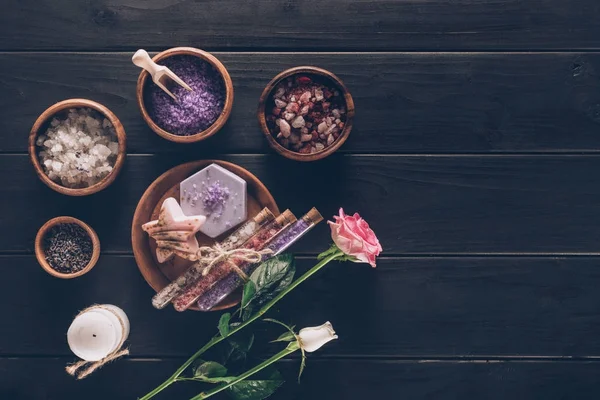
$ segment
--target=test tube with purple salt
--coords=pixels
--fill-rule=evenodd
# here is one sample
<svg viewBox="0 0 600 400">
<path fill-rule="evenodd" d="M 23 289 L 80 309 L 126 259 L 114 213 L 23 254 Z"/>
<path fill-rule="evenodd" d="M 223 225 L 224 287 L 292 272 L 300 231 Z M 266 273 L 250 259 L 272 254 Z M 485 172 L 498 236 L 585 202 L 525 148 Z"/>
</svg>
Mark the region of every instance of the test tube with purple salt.
<svg viewBox="0 0 600 400">
<path fill-rule="evenodd" d="M 153 297 L 152 302 L 153 306 L 158 309 L 162 309 L 171 302 L 171 300 L 183 293 L 188 287 L 197 281 L 202 277 L 202 271 L 207 264 L 198 261 L 190 267 L 187 271 L 160 291 Z M 218 244 L 224 250 L 230 250 L 241 246 L 264 226 L 275 218 L 268 208 L 265 208 L 251 219 L 246 222 Z"/>
<path fill-rule="evenodd" d="M 231 262 L 241 269 L 249 263 L 232 258 L 231 260 L 223 261 L 216 264 L 205 274 L 203 270 L 203 276 L 183 293 L 173 300 L 174 308 L 178 311 L 184 311 L 191 306 L 206 292 L 222 279 L 232 273 L 237 275 L 233 270 Z M 260 230 L 241 247 L 242 248 L 260 251 L 287 226 L 296 221 L 295 217 L 288 209 Z M 273 255 L 267 255 L 266 258 Z"/>
<path fill-rule="evenodd" d="M 289 226 L 277 235 L 266 247 L 274 252 L 267 257 L 263 257 L 263 261 L 267 258 L 280 254 L 299 239 L 323 219 L 319 212 L 314 207 L 299 220 Z M 198 299 L 197 303 L 201 311 L 208 311 L 218 304 L 230 294 L 244 283 L 243 279 L 236 273 L 231 273 L 219 281 L 201 296 Z M 249 275 L 260 265 L 247 263 L 239 267 L 245 273 Z"/>
</svg>

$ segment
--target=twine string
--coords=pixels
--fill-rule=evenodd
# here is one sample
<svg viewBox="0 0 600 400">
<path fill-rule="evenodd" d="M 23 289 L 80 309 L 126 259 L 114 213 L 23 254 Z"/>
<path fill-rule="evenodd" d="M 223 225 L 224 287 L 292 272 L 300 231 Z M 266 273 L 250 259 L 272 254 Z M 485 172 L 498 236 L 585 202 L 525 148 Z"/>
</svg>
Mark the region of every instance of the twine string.
<svg viewBox="0 0 600 400">
<path fill-rule="evenodd" d="M 91 362 L 89 361 L 82 360 L 66 366 L 65 370 L 69 375 L 74 376 L 79 380 L 84 379 L 98 369 L 110 362 L 129 354 L 129 348 L 123 348 L 125 340 L 125 327 L 123 321 L 111 310 L 100 305 L 94 305 L 85 309 L 78 314 L 77 317 L 93 309 L 104 309 L 116 315 L 121 327 L 123 333 L 121 336 L 121 340 L 116 350 L 100 360 Z"/>
<path fill-rule="evenodd" d="M 249 278 L 246 273 L 241 269 L 236 261 L 246 262 L 252 264 L 261 262 L 264 256 L 272 253 L 272 249 L 265 249 L 258 251 L 250 249 L 245 249 L 241 248 L 229 250 L 224 249 L 218 244 L 211 246 L 201 246 L 197 253 L 198 262 L 206 265 L 202 271 L 202 275 L 206 276 L 214 266 L 222 262 L 226 262 L 232 269 L 235 272 L 246 282 Z"/>
</svg>

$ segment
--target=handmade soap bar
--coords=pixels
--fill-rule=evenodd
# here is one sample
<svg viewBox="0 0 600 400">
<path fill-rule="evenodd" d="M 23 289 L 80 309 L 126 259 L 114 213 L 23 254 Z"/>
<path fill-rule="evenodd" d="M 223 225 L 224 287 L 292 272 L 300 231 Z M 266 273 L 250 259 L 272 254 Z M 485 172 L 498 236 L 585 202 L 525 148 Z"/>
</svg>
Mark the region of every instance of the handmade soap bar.
<svg viewBox="0 0 600 400">
<path fill-rule="evenodd" d="M 201 232 L 212 238 L 216 237 L 221 234 L 246 220 L 246 182 L 238 176 L 216 164 L 212 164 L 181 182 L 180 187 L 180 203 L 185 215 L 205 215 L 207 219 L 200 229 Z"/>
<path fill-rule="evenodd" d="M 173 198 L 167 198 L 162 204 L 158 219 L 142 225 L 142 229 L 155 239 L 157 243 L 156 255 L 159 263 L 165 262 L 176 254 L 184 258 L 194 261 L 197 259 L 197 254 L 199 247 L 195 234 L 206 221 L 206 217 L 202 215 L 185 216 L 177 201 Z"/>
<path fill-rule="evenodd" d="M 320 213 L 314 208 L 301 218 L 278 233 L 269 243 L 266 248 L 273 251 L 269 256 L 263 256 L 263 261 L 270 257 L 280 254 L 299 239 L 313 227 L 323 219 Z M 197 299 L 197 303 L 201 311 L 208 311 L 211 309 L 244 283 L 241 277 L 236 273 L 231 273 L 217 282 L 201 296 Z M 238 267 L 249 276 L 260 264 L 243 263 Z"/>
<path fill-rule="evenodd" d="M 199 260 L 193 265 L 183 274 L 164 288 L 153 297 L 152 303 L 155 308 L 161 309 L 171 302 L 171 300 L 183 293 L 192 285 L 198 281 L 202 276 L 202 271 L 207 265 Z M 265 208 L 253 218 L 248 220 L 235 231 L 222 241 L 217 244 L 224 250 L 230 250 L 238 247 L 242 245 L 249 239 L 262 227 L 275 218 L 268 208 Z"/>
<path fill-rule="evenodd" d="M 220 280 L 232 272 L 232 267 L 228 261 L 235 263 L 239 268 L 246 263 L 237 259 L 232 259 L 227 261 L 222 261 L 213 266 L 207 274 L 203 276 L 193 285 L 182 294 L 173 300 L 174 308 L 178 311 L 184 311 L 196 302 L 196 300 Z M 285 227 L 296 220 L 295 216 L 288 210 L 287 210 L 260 230 L 242 246 L 242 248 L 260 251 Z"/>
</svg>

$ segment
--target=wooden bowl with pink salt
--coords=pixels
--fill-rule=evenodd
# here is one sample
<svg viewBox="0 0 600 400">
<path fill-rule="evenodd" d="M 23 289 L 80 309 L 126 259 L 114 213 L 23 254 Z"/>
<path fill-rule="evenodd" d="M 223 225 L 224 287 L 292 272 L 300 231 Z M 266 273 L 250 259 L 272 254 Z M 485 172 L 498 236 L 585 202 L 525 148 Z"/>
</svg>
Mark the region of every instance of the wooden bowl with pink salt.
<svg viewBox="0 0 600 400">
<path fill-rule="evenodd" d="M 140 73 L 137 84 L 137 100 L 144 120 L 152 130 L 165 139 L 180 143 L 189 143 L 201 141 L 215 134 L 224 126 L 230 115 L 233 103 L 234 94 L 232 81 L 227 70 L 221 62 L 210 53 L 192 47 L 175 47 L 162 52 L 152 57 L 155 63 L 166 66 L 191 87 L 191 92 L 178 85 L 174 85 L 168 88 L 178 100 L 173 99 L 153 82 L 148 72 L 144 70 Z"/>
<path fill-rule="evenodd" d="M 355 110 L 353 99 L 347 87 L 335 74 L 324 69 L 312 66 L 299 66 L 283 71 L 272 79 L 265 88 L 259 100 L 257 115 L 260 127 L 272 148 L 278 153 L 287 158 L 299 161 L 316 161 L 331 155 L 341 147 L 348 137 L 352 129 Z"/>
</svg>

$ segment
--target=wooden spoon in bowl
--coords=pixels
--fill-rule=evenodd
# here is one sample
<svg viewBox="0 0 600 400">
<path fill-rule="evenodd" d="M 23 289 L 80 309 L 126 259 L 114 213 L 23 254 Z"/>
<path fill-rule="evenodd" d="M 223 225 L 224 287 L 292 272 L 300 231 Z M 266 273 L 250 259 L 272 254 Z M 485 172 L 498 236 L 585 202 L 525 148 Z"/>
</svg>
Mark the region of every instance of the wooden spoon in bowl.
<svg viewBox="0 0 600 400">
<path fill-rule="evenodd" d="M 132 62 L 136 65 L 148 71 L 152 77 L 154 83 L 171 97 L 175 100 L 177 100 L 175 96 L 167 89 L 167 84 L 170 82 L 174 82 L 189 91 L 193 90 L 181 79 L 167 67 L 156 64 L 145 50 L 140 49 L 132 56 Z"/>
</svg>

